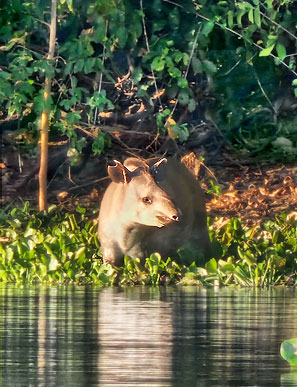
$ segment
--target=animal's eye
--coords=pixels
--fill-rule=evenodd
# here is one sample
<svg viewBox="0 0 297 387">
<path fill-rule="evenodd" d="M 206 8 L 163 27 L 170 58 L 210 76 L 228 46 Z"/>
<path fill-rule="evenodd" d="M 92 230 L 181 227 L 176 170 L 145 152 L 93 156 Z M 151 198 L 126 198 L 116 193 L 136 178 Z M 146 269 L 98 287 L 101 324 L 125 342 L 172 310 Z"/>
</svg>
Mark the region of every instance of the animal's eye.
<svg viewBox="0 0 297 387">
<path fill-rule="evenodd" d="M 143 197 L 142 199 L 143 203 L 147 204 L 151 204 L 152 202 L 152 200 L 148 197 Z"/>
</svg>

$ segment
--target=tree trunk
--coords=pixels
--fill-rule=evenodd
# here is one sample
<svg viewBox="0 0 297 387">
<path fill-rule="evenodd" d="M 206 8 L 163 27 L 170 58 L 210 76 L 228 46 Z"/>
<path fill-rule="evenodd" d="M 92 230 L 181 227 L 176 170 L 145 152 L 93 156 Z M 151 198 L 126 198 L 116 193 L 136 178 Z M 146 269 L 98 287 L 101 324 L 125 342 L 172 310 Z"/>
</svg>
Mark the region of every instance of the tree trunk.
<svg viewBox="0 0 297 387">
<path fill-rule="evenodd" d="M 40 158 L 39 181 L 39 210 L 41 211 L 47 209 L 47 181 L 48 147 L 48 134 L 49 122 L 50 106 L 49 102 L 51 90 L 51 85 L 52 79 L 48 77 L 45 78 L 44 95 L 44 109 L 41 115 L 40 124 Z M 50 32 L 49 51 L 47 57 L 48 60 L 53 60 L 54 58 L 55 47 L 56 31 L 56 0 L 51 0 L 51 19 Z"/>
</svg>

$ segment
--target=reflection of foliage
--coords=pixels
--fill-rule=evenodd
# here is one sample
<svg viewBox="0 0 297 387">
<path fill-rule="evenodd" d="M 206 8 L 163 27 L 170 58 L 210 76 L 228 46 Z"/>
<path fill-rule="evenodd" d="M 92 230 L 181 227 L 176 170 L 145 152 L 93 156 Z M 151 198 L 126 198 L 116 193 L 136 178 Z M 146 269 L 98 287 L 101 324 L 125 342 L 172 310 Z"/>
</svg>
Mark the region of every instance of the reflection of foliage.
<svg viewBox="0 0 297 387">
<path fill-rule="evenodd" d="M 49 5 L 45 1 L 6 1 L 0 12 L 0 102 L 2 109 L 21 118 L 31 112 L 36 118 L 42 109 L 41 87 L 45 76 L 54 78 L 51 106 L 51 125 L 71 137 L 75 134 L 72 126 L 79 122 L 98 123 L 98 113 L 105 111 L 111 112 L 121 102 L 116 90 L 117 78 L 124 76 L 131 80 L 135 97 L 155 101 L 155 112 L 162 114 L 169 111 L 166 117 L 175 120 L 180 109 L 185 109 L 194 116 L 201 116 L 199 109 L 205 110 L 205 118 L 215 122 L 229 141 L 243 145 L 255 153 L 270 145 L 282 129 L 282 111 L 278 108 L 280 100 L 291 98 L 296 90 L 295 22 L 296 4 L 293 0 L 271 1 L 214 2 L 210 4 L 204 0 L 197 3 L 189 0 L 172 2 L 157 0 L 152 1 L 120 0 L 112 2 L 106 0 L 60 1 L 58 9 L 58 29 L 55 62 L 48 61 L 45 57 L 48 38 L 48 23 Z M 175 126 L 173 135 L 168 131 L 169 136 L 185 141 L 188 135 L 185 127 Z M 276 90 L 285 78 L 283 69 L 287 69 L 286 92 L 278 97 Z M 213 107 L 207 106 L 207 98 L 209 94 L 215 95 L 216 103 Z M 296 145 L 296 132 L 286 136 Z"/>
</svg>

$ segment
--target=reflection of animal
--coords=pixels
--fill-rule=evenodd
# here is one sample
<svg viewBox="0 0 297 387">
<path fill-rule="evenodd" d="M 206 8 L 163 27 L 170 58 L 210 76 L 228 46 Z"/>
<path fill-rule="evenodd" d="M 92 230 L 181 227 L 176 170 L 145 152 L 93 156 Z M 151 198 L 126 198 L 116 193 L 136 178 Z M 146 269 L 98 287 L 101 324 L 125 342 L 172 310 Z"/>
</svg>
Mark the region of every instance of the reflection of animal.
<svg viewBox="0 0 297 387">
<path fill-rule="evenodd" d="M 104 194 L 99 215 L 99 227 L 98 231 L 101 244 L 104 261 L 117 265 L 122 265 L 124 255 L 143 259 L 154 252 L 159 252 L 164 258 L 175 254 L 176 250 L 187 242 L 191 242 L 194 248 L 204 253 L 209 252 L 209 238 L 207 229 L 205 204 L 203 194 L 199 184 L 194 177 L 183 164 L 173 159 L 162 159 L 157 162 L 144 161 L 136 158 L 129 158 L 122 164 L 118 161 L 114 161 L 114 165 L 108 167 L 108 174 L 112 181 Z"/>
<path fill-rule="evenodd" d="M 98 332 L 99 339 L 98 366 L 98 377 L 96 381 L 98 386 L 155 386 L 163 387 L 172 385 L 173 375 L 173 353 L 174 346 L 173 337 L 174 327 L 173 329 L 174 304 L 169 301 L 163 301 L 164 293 L 157 291 L 153 292 L 142 287 L 136 287 L 127 292 L 111 288 L 104 289 L 99 295 Z"/>
</svg>

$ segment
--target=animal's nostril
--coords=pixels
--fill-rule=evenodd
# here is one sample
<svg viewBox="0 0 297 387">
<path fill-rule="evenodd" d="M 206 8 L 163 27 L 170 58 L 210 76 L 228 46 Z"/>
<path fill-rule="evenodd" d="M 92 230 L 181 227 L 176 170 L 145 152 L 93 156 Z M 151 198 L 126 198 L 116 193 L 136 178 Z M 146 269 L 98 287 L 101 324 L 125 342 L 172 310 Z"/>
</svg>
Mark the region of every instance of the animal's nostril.
<svg viewBox="0 0 297 387">
<path fill-rule="evenodd" d="M 172 218 L 173 221 L 179 221 L 180 219 L 179 215 L 173 215 Z"/>
</svg>

